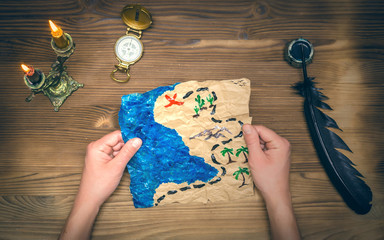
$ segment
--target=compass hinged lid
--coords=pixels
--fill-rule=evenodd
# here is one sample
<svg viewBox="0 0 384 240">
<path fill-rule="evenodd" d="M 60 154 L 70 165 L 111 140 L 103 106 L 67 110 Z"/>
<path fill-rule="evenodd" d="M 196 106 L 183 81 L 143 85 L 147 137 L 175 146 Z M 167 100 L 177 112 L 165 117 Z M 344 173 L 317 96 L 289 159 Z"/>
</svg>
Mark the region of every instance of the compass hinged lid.
<svg viewBox="0 0 384 240">
<path fill-rule="evenodd" d="M 122 19 L 127 26 L 134 29 L 139 30 L 144 30 L 148 28 L 151 24 L 152 22 L 151 15 L 148 10 L 140 5 L 136 4 L 132 5 L 128 5 L 124 7 L 121 13 L 121 15 Z"/>
</svg>

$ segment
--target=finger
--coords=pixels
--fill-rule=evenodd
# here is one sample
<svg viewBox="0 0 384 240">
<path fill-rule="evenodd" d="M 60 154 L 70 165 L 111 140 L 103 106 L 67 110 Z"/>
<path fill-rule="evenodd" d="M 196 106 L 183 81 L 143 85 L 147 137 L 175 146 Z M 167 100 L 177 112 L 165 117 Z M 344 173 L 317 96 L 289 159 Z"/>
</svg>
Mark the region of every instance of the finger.
<svg viewBox="0 0 384 240">
<path fill-rule="evenodd" d="M 260 140 L 260 136 L 259 138 L 260 146 L 263 151 L 266 150 L 265 147 L 265 143 L 261 138 Z"/>
<path fill-rule="evenodd" d="M 282 138 L 276 133 L 272 130 L 264 126 L 258 125 L 260 126 L 254 126 L 259 135 L 261 140 L 264 141 L 264 144 L 267 149 L 273 149 L 280 148 Z"/>
<path fill-rule="evenodd" d="M 113 157 L 116 157 L 120 151 L 115 151 L 112 153 Z"/>
<path fill-rule="evenodd" d="M 99 141 L 104 144 L 109 146 L 112 147 L 116 146 L 118 143 L 123 142 L 123 141 L 120 129 L 110 133 L 104 136 L 96 142 L 100 142 Z"/>
<path fill-rule="evenodd" d="M 119 151 L 124 145 L 124 142 L 120 142 L 118 143 L 114 146 L 111 148 L 115 151 Z"/>
<path fill-rule="evenodd" d="M 109 155 L 112 154 L 113 150 L 113 146 L 114 147 L 120 143 L 124 143 L 122 137 L 121 132 L 118 130 L 115 131 L 110 133 L 104 136 L 98 140 L 94 142 L 94 146 L 99 150 Z"/>
<path fill-rule="evenodd" d="M 266 144 L 260 144 L 260 148 L 264 151 L 266 150 L 265 145 Z"/>
<path fill-rule="evenodd" d="M 134 155 L 139 149 L 140 148 L 142 144 L 142 140 L 138 138 L 132 138 L 134 139 L 130 139 L 121 149 L 114 159 L 120 166 L 125 166 Z"/>
<path fill-rule="evenodd" d="M 244 138 L 250 153 L 254 152 L 257 154 L 261 152 L 262 150 L 260 146 L 260 141 L 258 133 L 255 127 L 251 125 L 247 124 L 244 124 L 243 127 Z"/>
</svg>

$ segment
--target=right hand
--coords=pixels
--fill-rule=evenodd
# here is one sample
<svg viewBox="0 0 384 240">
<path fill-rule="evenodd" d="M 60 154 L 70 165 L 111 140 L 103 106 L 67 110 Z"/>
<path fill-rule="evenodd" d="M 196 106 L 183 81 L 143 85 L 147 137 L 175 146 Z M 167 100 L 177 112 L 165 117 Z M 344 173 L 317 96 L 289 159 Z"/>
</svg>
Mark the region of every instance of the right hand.
<svg viewBox="0 0 384 240">
<path fill-rule="evenodd" d="M 286 194 L 290 195 L 289 186 L 290 153 L 290 145 L 288 141 L 271 130 L 263 126 L 258 126 L 246 124 L 243 127 L 244 136 L 249 152 L 249 164 L 251 171 L 253 180 L 256 186 L 265 198 L 271 198 L 279 196 L 282 194 Z"/>
</svg>

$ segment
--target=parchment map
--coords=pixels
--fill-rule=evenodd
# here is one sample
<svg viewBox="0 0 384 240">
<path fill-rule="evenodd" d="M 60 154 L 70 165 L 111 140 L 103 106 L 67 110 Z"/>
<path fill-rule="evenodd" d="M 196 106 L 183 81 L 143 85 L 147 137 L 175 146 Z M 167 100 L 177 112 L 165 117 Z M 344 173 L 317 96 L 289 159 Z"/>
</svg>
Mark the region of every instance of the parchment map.
<svg viewBox="0 0 384 240">
<path fill-rule="evenodd" d="M 250 82 L 247 78 L 238 80 L 212 81 L 199 82 L 193 81 L 180 83 L 170 86 L 160 87 L 142 94 L 131 94 L 123 96 L 119 117 L 119 122 L 124 141 L 137 136 L 143 140 L 143 144 L 141 148 L 128 164 L 128 170 L 131 177 L 130 189 L 132 194 L 135 207 L 142 208 L 177 202 L 181 203 L 232 200 L 254 195 L 253 186 L 248 165 L 248 150 L 242 135 L 241 126 L 245 123 L 252 123 L 249 114 Z"/>
</svg>

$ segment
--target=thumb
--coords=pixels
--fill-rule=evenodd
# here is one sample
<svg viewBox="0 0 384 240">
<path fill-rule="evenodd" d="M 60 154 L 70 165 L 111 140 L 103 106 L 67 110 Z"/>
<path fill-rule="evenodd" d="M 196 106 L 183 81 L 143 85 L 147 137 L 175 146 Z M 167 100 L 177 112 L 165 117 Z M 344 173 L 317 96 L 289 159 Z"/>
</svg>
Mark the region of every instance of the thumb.
<svg viewBox="0 0 384 240">
<path fill-rule="evenodd" d="M 135 138 L 131 139 L 127 142 L 125 144 L 121 149 L 114 159 L 120 166 L 120 164 L 125 166 L 134 155 L 140 148 L 142 144 L 142 140 L 139 138 Z"/>
<path fill-rule="evenodd" d="M 260 142 L 259 135 L 256 128 L 253 126 L 248 124 L 244 124 L 243 126 L 243 130 L 245 141 L 249 150 L 249 153 L 255 152 L 254 153 L 258 154 L 262 152 L 262 150 L 260 146 Z"/>
</svg>

